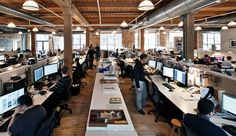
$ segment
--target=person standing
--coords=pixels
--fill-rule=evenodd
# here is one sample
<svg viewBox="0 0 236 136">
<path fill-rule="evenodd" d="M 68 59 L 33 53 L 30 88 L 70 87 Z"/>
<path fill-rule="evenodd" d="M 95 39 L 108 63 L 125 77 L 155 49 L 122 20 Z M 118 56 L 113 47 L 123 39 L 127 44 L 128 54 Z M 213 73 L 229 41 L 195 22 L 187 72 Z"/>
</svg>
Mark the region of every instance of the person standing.
<svg viewBox="0 0 236 136">
<path fill-rule="evenodd" d="M 89 60 L 89 64 L 90 68 L 97 67 L 93 64 L 94 58 L 94 56 L 95 52 L 92 46 L 92 44 L 89 48 L 88 55 Z"/>
<path fill-rule="evenodd" d="M 136 63 L 134 67 L 133 74 L 135 88 L 136 98 L 136 105 L 138 112 L 144 115 L 145 115 L 145 111 L 144 113 L 143 108 L 145 106 L 147 97 L 147 88 L 146 84 L 145 75 L 144 67 L 143 67 L 148 61 L 148 56 L 145 54 L 141 54 L 140 56 L 140 60 L 136 60 L 135 63 Z"/>
</svg>

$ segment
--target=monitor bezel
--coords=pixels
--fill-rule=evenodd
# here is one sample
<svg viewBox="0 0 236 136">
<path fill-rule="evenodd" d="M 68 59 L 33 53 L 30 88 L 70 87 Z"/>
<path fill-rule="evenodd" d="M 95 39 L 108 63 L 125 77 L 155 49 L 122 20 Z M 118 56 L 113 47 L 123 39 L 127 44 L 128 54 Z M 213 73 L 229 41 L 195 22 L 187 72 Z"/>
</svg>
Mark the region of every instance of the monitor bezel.
<svg viewBox="0 0 236 136">
<path fill-rule="evenodd" d="M 42 67 L 40 67 L 34 70 L 34 82 L 36 82 L 40 80 L 44 77 L 44 68 Z M 42 68 L 43 70 L 43 76 L 36 81 L 35 78 L 35 71 L 39 69 Z"/>
<path fill-rule="evenodd" d="M 52 64 L 45 65 L 43 68 L 44 70 L 44 76 L 48 76 L 54 74 L 58 72 L 58 63 L 54 63 Z M 57 72 L 49 74 L 46 75 L 45 72 L 45 67 L 50 66 L 51 65 L 57 65 Z"/>
</svg>

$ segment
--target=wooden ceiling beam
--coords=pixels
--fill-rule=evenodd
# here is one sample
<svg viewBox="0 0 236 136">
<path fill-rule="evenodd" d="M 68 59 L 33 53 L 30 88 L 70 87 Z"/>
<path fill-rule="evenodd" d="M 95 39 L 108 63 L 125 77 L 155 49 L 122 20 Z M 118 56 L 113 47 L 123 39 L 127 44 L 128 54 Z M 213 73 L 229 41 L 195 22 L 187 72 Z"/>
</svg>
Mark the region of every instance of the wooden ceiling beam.
<svg viewBox="0 0 236 136">
<path fill-rule="evenodd" d="M 70 7 L 72 12 L 72 17 L 81 24 L 84 25 L 89 25 L 89 23 L 83 16 L 80 12 L 74 5 L 75 4 L 71 4 L 71 0 L 53 0 L 57 5 L 63 8 Z M 91 31 L 95 30 L 91 27 L 89 27 L 87 28 Z"/>
</svg>

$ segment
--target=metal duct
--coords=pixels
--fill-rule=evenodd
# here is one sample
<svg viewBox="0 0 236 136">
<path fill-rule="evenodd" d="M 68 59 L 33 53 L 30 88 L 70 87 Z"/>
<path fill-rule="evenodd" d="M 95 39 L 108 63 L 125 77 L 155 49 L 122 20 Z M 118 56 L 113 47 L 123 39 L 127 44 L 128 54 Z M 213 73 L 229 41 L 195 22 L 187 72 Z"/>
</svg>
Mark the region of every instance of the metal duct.
<svg viewBox="0 0 236 136">
<path fill-rule="evenodd" d="M 236 20 L 236 12 L 235 12 L 231 14 L 227 14 L 227 13 L 223 15 L 214 17 L 211 17 L 204 19 L 196 21 L 195 22 L 195 23 L 200 24 L 204 23 L 213 24 L 218 23 L 216 24 L 221 24 L 228 23 L 228 22 Z"/>
<path fill-rule="evenodd" d="M 156 11 L 148 16 L 147 15 L 147 19 L 150 20 L 143 23 L 143 25 L 141 26 L 146 27 L 152 26 L 154 25 L 168 20 L 182 15 L 193 11 L 198 10 L 209 5 L 219 2 L 219 0 L 175 0 L 168 4 L 164 7 Z M 139 22 L 143 22 L 144 21 L 141 21 Z"/>
<path fill-rule="evenodd" d="M 9 8 L 2 5 L 0 5 L 0 12 L 5 14 L 14 16 L 19 17 L 24 19 L 29 20 L 36 23 L 44 25 L 53 26 L 53 24 L 49 22 L 38 18 L 24 13 L 18 11 L 14 9 Z"/>
</svg>

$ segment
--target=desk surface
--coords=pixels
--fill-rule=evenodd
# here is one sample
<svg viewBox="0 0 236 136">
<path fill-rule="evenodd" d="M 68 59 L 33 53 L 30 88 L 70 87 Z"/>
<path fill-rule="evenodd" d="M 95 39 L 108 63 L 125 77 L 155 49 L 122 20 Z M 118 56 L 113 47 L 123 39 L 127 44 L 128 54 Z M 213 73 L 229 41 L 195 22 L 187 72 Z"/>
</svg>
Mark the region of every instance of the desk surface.
<svg viewBox="0 0 236 136">
<path fill-rule="evenodd" d="M 94 88 L 91 102 L 90 109 L 91 110 L 96 110 L 101 109 L 105 110 L 106 109 L 121 109 L 123 110 L 125 115 L 128 122 L 128 124 L 126 125 L 109 125 L 106 127 L 90 127 L 89 124 L 89 117 L 88 118 L 86 130 L 86 136 L 94 136 L 100 134 L 103 136 L 113 135 L 125 136 L 137 136 L 137 134 L 135 130 L 130 117 L 124 100 L 118 85 L 118 83 L 114 83 L 109 85 L 115 88 L 114 91 L 110 92 L 103 92 L 103 86 L 100 82 L 100 78 L 101 80 L 103 78 L 103 74 L 99 73 L 97 73 L 96 76 Z M 109 101 L 110 97 L 120 97 L 122 101 L 122 104 L 118 105 L 115 105 L 109 104 Z M 90 111 L 89 112 L 89 116 L 90 116 Z"/>
</svg>

